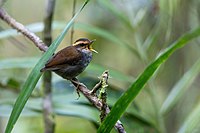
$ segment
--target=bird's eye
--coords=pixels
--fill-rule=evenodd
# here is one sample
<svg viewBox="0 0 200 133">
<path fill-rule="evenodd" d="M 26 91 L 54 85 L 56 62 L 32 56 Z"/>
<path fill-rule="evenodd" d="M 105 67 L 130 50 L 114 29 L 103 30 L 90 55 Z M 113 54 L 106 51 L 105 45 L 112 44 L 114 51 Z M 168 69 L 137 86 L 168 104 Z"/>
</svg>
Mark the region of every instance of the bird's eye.
<svg viewBox="0 0 200 133">
<path fill-rule="evenodd" d="M 80 44 L 81 48 L 82 47 L 86 45 L 83 43 Z"/>
</svg>

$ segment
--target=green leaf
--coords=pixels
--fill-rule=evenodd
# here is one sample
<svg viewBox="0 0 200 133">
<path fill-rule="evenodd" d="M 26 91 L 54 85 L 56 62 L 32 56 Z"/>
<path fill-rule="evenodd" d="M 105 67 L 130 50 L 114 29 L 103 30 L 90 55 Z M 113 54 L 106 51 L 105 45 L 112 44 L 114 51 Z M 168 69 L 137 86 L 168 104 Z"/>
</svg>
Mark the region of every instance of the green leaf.
<svg viewBox="0 0 200 133">
<path fill-rule="evenodd" d="M 119 8 L 114 7 L 112 2 L 108 0 L 98 0 L 99 3 L 104 7 L 111 13 L 113 14 L 113 16 L 117 17 L 118 21 L 119 19 L 121 23 L 122 22 L 126 27 L 127 25 L 127 29 L 129 29 L 132 33 L 134 30 L 134 29 L 131 24 L 128 18 L 128 17 L 125 16 L 124 13 L 120 12 L 122 11 L 118 9 Z"/>
<path fill-rule="evenodd" d="M 153 75 L 155 72 L 160 66 L 162 64 L 168 59 L 171 54 L 172 54 L 177 50 L 181 48 L 186 45 L 186 43 L 193 39 L 198 37 L 200 34 L 200 28 L 197 29 L 191 32 L 187 33 L 183 36 L 181 37 L 169 47 L 158 56 L 144 71 L 131 86 L 120 98 L 115 104 L 111 110 L 111 111 L 107 116 L 100 126 L 98 130 L 98 133 L 109 133 L 117 121 L 122 115 L 125 111 L 126 109 L 133 100 L 141 90 L 147 82 Z"/>
<path fill-rule="evenodd" d="M 80 104 L 80 102 L 86 101 L 84 102 L 88 103 L 88 100 L 84 97 L 80 97 L 82 98 L 78 101 L 74 99 L 78 96 L 76 96 L 72 93 L 63 93 L 65 94 L 53 95 L 52 103 L 53 101 L 53 109 L 55 114 L 58 115 L 68 116 L 72 116 L 80 118 L 83 118 L 94 122 L 99 120 L 98 117 L 99 115 L 98 110 L 95 109 L 95 108 Z M 42 107 L 42 102 L 43 102 L 42 98 L 30 98 L 25 108 L 36 112 L 41 113 L 43 112 Z"/>
<path fill-rule="evenodd" d="M 193 110 L 189 116 L 188 116 L 179 130 L 178 133 L 193 133 L 198 132 L 197 128 L 199 127 L 200 119 L 200 101 L 195 108 Z"/>
<path fill-rule="evenodd" d="M 55 112 L 57 115 L 68 116 L 74 116 L 80 118 L 82 118 L 95 122 L 99 121 L 98 116 L 99 116 L 99 112 L 93 108 L 91 107 L 81 105 L 71 104 L 65 105 L 67 104 L 63 105 L 65 104 L 56 104 L 55 109 L 54 107 Z"/>
<path fill-rule="evenodd" d="M 6 127 L 6 133 L 10 133 L 12 130 L 14 126 L 14 125 L 19 117 L 27 101 L 36 85 L 38 81 L 41 76 L 40 70 L 44 65 L 46 61 L 50 58 L 60 43 L 63 39 L 65 35 L 72 25 L 75 19 L 79 14 L 88 2 L 90 0 L 87 0 L 80 9 L 75 15 L 69 22 L 66 26 L 62 32 L 55 40 L 51 45 L 47 51 L 46 51 L 42 57 L 35 66 L 31 72 L 22 88 L 22 90 L 19 95 L 15 103 L 10 117 L 8 123 Z"/>
<path fill-rule="evenodd" d="M 156 127 L 154 123 L 151 121 L 153 120 L 147 117 L 145 116 L 147 115 L 141 112 L 136 111 L 132 108 L 133 111 L 130 112 L 128 111 L 127 110 L 124 116 L 124 117 L 133 121 L 136 123 L 137 123 L 143 126 L 148 126 L 153 128 L 156 129 Z"/>
<path fill-rule="evenodd" d="M 132 77 L 127 75 L 120 72 L 119 71 L 107 68 L 104 67 L 104 66 L 92 63 L 91 63 L 86 70 L 88 74 L 89 72 L 91 76 L 92 75 L 95 75 L 95 77 L 100 75 L 104 70 L 105 72 L 105 69 L 109 69 L 109 71 L 111 78 L 113 78 L 115 80 L 126 82 L 132 83 L 131 82 L 135 79 Z"/>
<path fill-rule="evenodd" d="M 31 68 L 38 62 L 39 58 L 37 57 L 26 57 L 24 58 L 14 58 L 4 59 L 0 60 L 0 69 L 6 69 L 21 68 Z"/>
<path fill-rule="evenodd" d="M 75 28 L 81 29 L 92 34 L 95 34 L 104 38 L 108 40 L 109 40 L 115 44 L 119 45 L 129 50 L 137 56 L 139 57 L 138 51 L 132 47 L 126 42 L 121 39 L 116 35 L 115 35 L 112 33 L 104 29 L 93 26 L 87 24 L 77 23 L 76 25 L 75 23 Z"/>
<path fill-rule="evenodd" d="M 11 113 L 12 107 L 11 105 L 4 105 L 6 104 L 0 106 L 0 117 L 9 117 L 10 113 Z M 22 113 L 23 116 L 27 116 L 32 117 L 37 115 L 40 113 L 31 110 L 27 108 L 25 108 Z"/>
<path fill-rule="evenodd" d="M 175 105 L 180 99 L 181 98 L 188 88 L 192 83 L 198 75 L 200 71 L 200 58 L 183 76 L 176 84 L 171 90 L 171 91 L 166 99 L 163 104 L 160 111 L 163 115 L 167 114 Z"/>
<path fill-rule="evenodd" d="M 7 80 L 6 86 L 12 89 L 15 89 L 18 90 L 16 89 L 20 87 L 20 83 L 16 80 L 12 78 L 11 78 Z"/>
</svg>

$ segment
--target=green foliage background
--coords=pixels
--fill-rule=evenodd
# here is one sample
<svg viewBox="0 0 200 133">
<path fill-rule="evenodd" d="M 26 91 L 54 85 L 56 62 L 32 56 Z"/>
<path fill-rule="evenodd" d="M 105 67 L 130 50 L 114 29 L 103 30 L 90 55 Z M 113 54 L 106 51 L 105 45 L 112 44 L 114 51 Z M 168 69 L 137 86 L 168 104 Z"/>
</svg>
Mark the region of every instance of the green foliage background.
<svg viewBox="0 0 200 133">
<path fill-rule="evenodd" d="M 134 101 L 130 100 L 131 102 L 125 112 L 121 111 L 122 116 L 121 119 L 128 133 L 143 132 L 200 132 L 199 123 L 200 119 L 199 86 L 200 56 L 199 34 L 200 12 L 200 2 L 197 0 L 116 0 L 109 1 L 105 0 L 91 0 L 76 20 L 75 29 L 75 39 L 82 37 L 86 37 L 97 40 L 94 46 L 99 53 L 94 55 L 93 61 L 83 74 L 79 75 L 80 80 L 90 87 L 99 81 L 97 77 L 106 69 L 109 69 L 112 78 L 109 79 L 108 98 L 108 103 L 112 107 L 123 93 L 134 83 L 136 78 L 143 73 L 151 77 L 148 82 L 144 82 L 145 87 L 140 91 L 135 88 L 138 92 L 131 95 L 130 90 L 127 99 L 135 96 Z M 0 35 L 0 132 L 4 131 L 13 105 L 22 87 L 33 67 L 42 56 L 42 52 L 37 49 L 32 43 L 15 31 L 10 29 L 4 22 L 0 21 L 1 30 Z M 99 112 L 88 104 L 87 100 L 82 96 L 79 100 L 75 100 L 77 97 L 70 83 L 65 81 L 56 75 L 53 75 L 53 98 L 54 110 L 56 114 L 56 132 L 60 133 L 65 132 L 97 132 L 96 124 L 99 125 Z M 32 1 L 20 0 L 9 0 L 4 6 L 6 9 L 15 19 L 24 24 L 32 31 L 41 37 L 42 27 L 42 22 L 44 14 L 44 5 L 45 1 L 40 0 Z M 14 128 L 13 132 L 43 132 L 43 126 L 41 114 L 42 110 L 41 103 L 41 81 L 39 81 Z M 64 28 L 67 22 L 71 19 L 72 5 L 72 1 L 61 0 L 56 2 L 56 7 L 53 28 L 54 39 L 59 35 Z M 186 45 L 179 50 L 174 49 L 174 54 L 167 59 L 164 64 L 161 60 L 159 69 L 151 76 L 150 71 L 143 72 L 147 67 L 154 68 L 151 64 L 154 60 L 158 59 L 162 53 L 178 42 L 181 46 Z M 70 44 L 69 33 L 64 39 L 58 49 L 60 49 Z M 84 1 L 78 1 L 77 6 L 77 10 L 81 5 Z M 140 80 L 139 85 L 142 85 L 142 80 Z"/>
</svg>

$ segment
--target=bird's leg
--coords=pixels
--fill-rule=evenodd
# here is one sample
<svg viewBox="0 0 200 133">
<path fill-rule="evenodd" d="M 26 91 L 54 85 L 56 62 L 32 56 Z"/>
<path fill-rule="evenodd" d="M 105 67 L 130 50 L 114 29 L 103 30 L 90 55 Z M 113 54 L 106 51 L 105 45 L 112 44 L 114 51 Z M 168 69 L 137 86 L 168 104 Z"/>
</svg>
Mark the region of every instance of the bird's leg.
<svg viewBox="0 0 200 133">
<path fill-rule="evenodd" d="M 77 87 L 82 86 L 86 88 L 86 87 L 83 83 L 79 82 L 80 81 L 76 78 L 73 78 L 69 81 L 71 81 L 76 84 L 77 84 Z"/>
<path fill-rule="evenodd" d="M 78 88 L 80 87 L 78 86 L 82 86 L 85 87 L 85 85 L 79 82 L 77 78 L 73 78 L 69 80 L 71 81 L 71 82 L 76 85 L 76 91 L 78 95 L 78 99 L 80 97 L 80 93 Z"/>
</svg>

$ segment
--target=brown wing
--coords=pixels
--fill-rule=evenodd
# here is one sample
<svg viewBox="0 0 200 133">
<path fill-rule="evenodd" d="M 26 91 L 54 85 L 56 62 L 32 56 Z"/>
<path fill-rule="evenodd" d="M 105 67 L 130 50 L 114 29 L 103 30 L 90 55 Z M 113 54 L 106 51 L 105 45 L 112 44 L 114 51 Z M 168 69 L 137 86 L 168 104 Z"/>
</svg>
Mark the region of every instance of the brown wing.
<svg viewBox="0 0 200 133">
<path fill-rule="evenodd" d="M 57 53 L 50 59 L 49 60 L 45 65 L 45 66 L 42 70 L 42 71 L 49 70 L 53 70 L 60 69 L 58 68 L 64 64 L 67 66 L 68 65 L 73 65 L 74 63 L 75 62 L 76 62 L 81 59 L 81 53 L 73 46 L 68 46 Z"/>
</svg>

